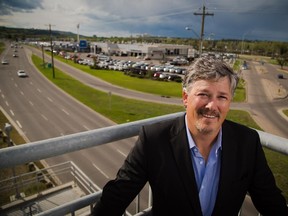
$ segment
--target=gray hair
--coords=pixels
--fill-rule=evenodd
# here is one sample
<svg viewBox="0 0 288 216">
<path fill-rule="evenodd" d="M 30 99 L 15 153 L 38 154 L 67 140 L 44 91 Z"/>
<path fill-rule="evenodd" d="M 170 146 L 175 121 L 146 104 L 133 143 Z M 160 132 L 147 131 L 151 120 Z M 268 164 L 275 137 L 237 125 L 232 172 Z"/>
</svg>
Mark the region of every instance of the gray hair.
<svg viewBox="0 0 288 216">
<path fill-rule="evenodd" d="M 240 78 L 238 76 L 228 64 L 223 61 L 222 60 L 211 57 L 200 57 L 202 58 L 198 58 L 191 64 L 187 70 L 182 83 L 183 91 L 187 93 L 189 93 L 194 82 L 200 80 L 212 80 L 216 81 L 224 77 L 228 77 L 230 82 L 230 87 L 231 93 L 233 96 Z"/>
</svg>

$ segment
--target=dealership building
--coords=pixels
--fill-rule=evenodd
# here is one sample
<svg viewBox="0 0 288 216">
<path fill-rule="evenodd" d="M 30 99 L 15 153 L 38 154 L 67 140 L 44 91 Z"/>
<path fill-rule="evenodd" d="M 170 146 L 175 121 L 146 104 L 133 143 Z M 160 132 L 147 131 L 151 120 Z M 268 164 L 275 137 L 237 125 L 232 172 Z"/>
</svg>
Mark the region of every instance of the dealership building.
<svg viewBox="0 0 288 216">
<path fill-rule="evenodd" d="M 153 59 L 158 60 L 164 59 L 165 57 L 172 56 L 170 57 L 177 56 L 181 56 L 186 57 L 193 56 L 196 52 L 192 46 L 182 45 L 157 44 L 146 44 L 140 43 L 126 44 L 122 44 L 99 42 L 91 42 L 90 45 L 90 52 L 95 54 L 102 53 L 111 56 L 115 55 L 120 56 L 131 56 L 135 57 L 139 56 L 145 58 Z"/>
</svg>

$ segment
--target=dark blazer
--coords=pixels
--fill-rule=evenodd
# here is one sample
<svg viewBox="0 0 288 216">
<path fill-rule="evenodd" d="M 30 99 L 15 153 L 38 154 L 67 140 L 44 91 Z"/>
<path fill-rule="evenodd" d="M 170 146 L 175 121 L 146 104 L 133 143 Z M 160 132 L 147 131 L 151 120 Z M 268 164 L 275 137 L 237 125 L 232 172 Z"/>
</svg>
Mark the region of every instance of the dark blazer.
<svg viewBox="0 0 288 216">
<path fill-rule="evenodd" d="M 198 192 L 194 175 L 190 151 L 186 134 L 184 116 L 175 119 L 161 122 L 148 126 L 144 126 L 141 130 L 136 144 L 127 157 L 123 165 L 118 172 L 116 179 L 108 182 L 103 189 L 103 193 L 101 198 L 94 210 L 94 215 L 121 215 L 130 203 L 148 181 L 151 187 L 153 195 L 153 206 L 152 208 L 153 216 L 166 215 L 181 215 L 202 216 Z M 225 120 L 222 127 L 222 157 L 220 179 L 218 192 L 213 214 L 215 216 L 236 216 L 240 210 L 246 194 L 250 194 L 255 206 L 262 215 L 281 216 L 288 216 L 287 211 L 286 202 L 280 191 L 276 186 L 273 175 L 266 162 L 257 131 L 233 122 Z"/>
</svg>

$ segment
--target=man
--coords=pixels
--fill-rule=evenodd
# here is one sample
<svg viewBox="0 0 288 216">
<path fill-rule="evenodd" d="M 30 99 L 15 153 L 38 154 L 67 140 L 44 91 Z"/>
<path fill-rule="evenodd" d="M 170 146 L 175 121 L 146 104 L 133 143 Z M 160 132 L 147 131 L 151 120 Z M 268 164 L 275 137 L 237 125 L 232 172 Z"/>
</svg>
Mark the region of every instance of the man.
<svg viewBox="0 0 288 216">
<path fill-rule="evenodd" d="M 122 215 L 127 207 L 148 181 L 151 187 L 153 196 L 152 212 L 153 216 L 165 215 L 222 216 L 237 216 L 247 193 L 249 193 L 256 208 L 262 215 L 279 216 L 287 216 L 288 212 L 285 199 L 277 187 L 272 173 L 267 164 L 260 142 L 258 133 L 254 130 L 231 121 L 225 120 L 238 82 L 238 78 L 231 68 L 222 61 L 211 58 L 205 57 L 196 60 L 187 71 L 183 83 L 183 102 L 186 109 L 186 114 L 176 119 L 164 121 L 151 125 L 142 127 L 136 144 L 127 157 L 123 165 L 118 172 L 116 179 L 108 182 L 103 189 L 102 197 L 95 207 L 93 214 L 98 216 L 105 215 Z"/>
</svg>

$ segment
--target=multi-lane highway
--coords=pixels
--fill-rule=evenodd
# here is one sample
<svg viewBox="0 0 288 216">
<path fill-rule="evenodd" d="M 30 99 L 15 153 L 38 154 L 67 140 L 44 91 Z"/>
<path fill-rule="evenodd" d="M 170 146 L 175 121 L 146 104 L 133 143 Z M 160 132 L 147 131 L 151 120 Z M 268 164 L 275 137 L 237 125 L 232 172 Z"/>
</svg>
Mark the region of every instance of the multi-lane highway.
<svg viewBox="0 0 288 216">
<path fill-rule="evenodd" d="M 7 50 L 1 57 L 5 56 L 9 63 L 8 65 L 0 65 L 1 76 L 0 83 L 0 92 L 1 96 L 0 105 L 2 109 L 7 115 L 15 128 L 26 138 L 27 142 L 31 142 L 75 133 L 110 126 L 115 123 L 88 108 L 74 99 L 46 80 L 46 78 L 36 70 L 29 59 L 30 51 L 26 48 L 23 49 L 17 48 L 18 58 L 13 57 L 14 50 L 7 46 Z M 44 160 L 50 166 L 68 161 L 72 161 L 96 184 L 102 188 L 108 180 L 114 178 L 117 171 L 134 143 L 136 137 L 120 141 L 105 145 L 59 156 Z M 23 68 L 27 73 L 29 77 L 25 78 L 19 78 L 16 71 Z M 66 180 L 64 175 L 61 180 Z"/>
<path fill-rule="evenodd" d="M 2 108 L 9 116 L 13 122 L 13 126 L 21 132 L 27 139 L 27 141 L 36 141 L 94 129 L 109 126 L 114 123 L 80 103 L 68 95 L 46 80 L 30 63 L 27 57 L 24 49 L 18 49 L 18 58 L 12 58 L 13 49 L 9 48 L 5 58 L 9 60 L 9 65 L 0 65 L 1 72 L 0 89 L 1 99 L 0 104 Z M 101 186 L 106 182 L 108 178 L 113 178 L 117 169 L 123 161 L 125 156 L 129 151 L 134 140 L 132 139 L 90 149 L 47 160 L 49 165 L 69 160 L 73 161 L 90 177 Z M 17 75 L 17 69 L 24 69 L 28 74 L 29 78 L 19 78 Z"/>
<path fill-rule="evenodd" d="M 89 130 L 109 126 L 114 123 L 78 102 L 52 84 L 36 70 L 31 62 L 30 57 L 32 52 L 42 57 L 41 51 L 30 47 L 18 48 L 18 57 L 13 57 L 14 48 L 10 48 L 9 44 L 7 44 L 7 49 L 2 55 L 9 61 L 9 65 L 0 65 L 0 92 L 1 96 L 0 105 L 6 114 L 7 113 L 13 124 L 27 139 L 27 141 L 35 141 Z M 247 80 L 248 92 L 248 103 L 237 104 L 233 104 L 231 108 L 243 108 L 249 110 L 254 118 L 265 131 L 287 138 L 288 138 L 287 130 L 288 122 L 278 111 L 280 108 L 287 107 L 287 99 L 273 99 L 267 95 L 267 82 L 277 82 L 277 77 L 273 75 L 270 71 L 277 71 L 274 66 L 266 65 L 262 66 L 270 72 L 268 74 L 258 69 L 259 63 L 251 61 L 249 70 L 242 71 Z M 76 152 L 45 160 L 49 165 L 53 165 L 66 161 L 72 161 L 101 188 L 110 179 L 114 178 L 117 171 L 135 141 L 135 137 L 129 139 L 97 147 Z M 174 104 L 181 104 L 181 100 L 176 98 L 165 98 L 158 96 L 148 94 L 144 94 L 111 85 L 69 66 L 64 63 L 55 60 L 55 66 L 65 71 L 82 82 L 93 87 L 107 92 L 111 92 L 124 96 L 158 102 Z M 29 78 L 19 78 L 17 75 L 17 69 L 24 69 L 28 74 Z"/>
</svg>

